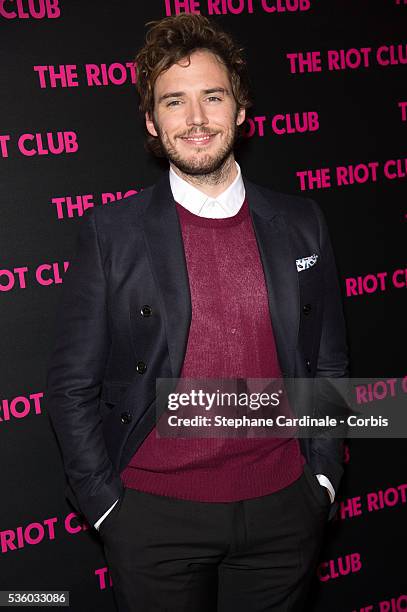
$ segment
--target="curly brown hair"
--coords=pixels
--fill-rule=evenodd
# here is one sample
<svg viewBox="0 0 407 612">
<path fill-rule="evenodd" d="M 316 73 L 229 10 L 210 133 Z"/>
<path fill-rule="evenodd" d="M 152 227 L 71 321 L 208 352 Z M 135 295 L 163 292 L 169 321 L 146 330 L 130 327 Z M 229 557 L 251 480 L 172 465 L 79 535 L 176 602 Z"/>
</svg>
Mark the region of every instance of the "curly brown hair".
<svg viewBox="0 0 407 612">
<path fill-rule="evenodd" d="M 134 60 L 137 76 L 136 86 L 140 97 L 139 108 L 143 115 L 147 112 L 152 118 L 154 107 L 154 85 L 159 75 L 184 58 L 190 59 L 190 54 L 199 49 L 205 49 L 211 51 L 221 60 L 228 70 L 233 95 L 237 105 L 237 110 L 251 107 L 249 80 L 247 66 L 243 53 L 244 49 L 238 46 L 230 34 L 224 31 L 216 24 L 203 15 L 182 13 L 175 16 L 166 17 L 160 20 L 150 21 L 146 25 L 151 26 L 146 35 L 145 45 L 141 48 Z M 164 153 L 162 149 L 158 138 L 153 136 L 146 130 L 146 148 L 159 157 L 163 157 Z M 238 128 L 238 137 L 241 137 L 243 128 L 241 124 Z"/>
</svg>

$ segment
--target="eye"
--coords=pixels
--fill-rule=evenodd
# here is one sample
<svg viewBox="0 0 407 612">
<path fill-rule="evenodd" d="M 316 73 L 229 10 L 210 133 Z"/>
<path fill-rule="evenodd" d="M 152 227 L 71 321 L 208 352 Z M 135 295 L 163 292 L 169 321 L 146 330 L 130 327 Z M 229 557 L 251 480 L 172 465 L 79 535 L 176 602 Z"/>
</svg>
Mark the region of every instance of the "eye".
<svg viewBox="0 0 407 612">
<path fill-rule="evenodd" d="M 221 101 L 221 98 L 220 98 L 216 96 L 211 96 L 206 99 L 211 100 Z"/>
<path fill-rule="evenodd" d="M 174 100 L 169 102 L 165 105 L 168 107 L 170 106 L 174 106 L 178 105 L 179 102 L 180 104 L 180 100 Z"/>
</svg>

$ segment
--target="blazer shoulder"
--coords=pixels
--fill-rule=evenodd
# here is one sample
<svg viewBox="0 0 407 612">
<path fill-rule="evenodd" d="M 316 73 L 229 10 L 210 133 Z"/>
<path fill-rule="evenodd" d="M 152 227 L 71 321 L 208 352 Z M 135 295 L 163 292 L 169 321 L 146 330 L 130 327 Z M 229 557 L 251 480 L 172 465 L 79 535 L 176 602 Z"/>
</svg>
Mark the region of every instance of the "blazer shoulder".
<svg viewBox="0 0 407 612">
<path fill-rule="evenodd" d="M 112 229 L 123 227 L 123 225 L 139 218 L 143 213 L 150 201 L 154 185 L 145 188 L 138 193 L 118 201 L 102 205 L 98 205 L 86 211 L 85 214 L 95 215 L 95 224 L 101 229 L 106 228 Z"/>
<path fill-rule="evenodd" d="M 270 210 L 284 215 L 291 223 L 296 225 L 306 223 L 319 223 L 317 218 L 320 213 L 320 209 L 317 203 L 310 198 L 301 195 L 284 193 L 265 186 L 250 182 L 252 187 L 259 191 L 262 196 L 269 204 Z"/>
</svg>

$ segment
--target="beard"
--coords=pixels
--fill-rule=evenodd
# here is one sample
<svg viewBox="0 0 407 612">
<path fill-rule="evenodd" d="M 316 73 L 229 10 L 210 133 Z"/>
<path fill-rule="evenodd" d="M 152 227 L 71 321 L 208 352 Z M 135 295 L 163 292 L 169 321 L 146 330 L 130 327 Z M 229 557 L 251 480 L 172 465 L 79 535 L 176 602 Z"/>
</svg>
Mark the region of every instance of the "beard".
<svg viewBox="0 0 407 612">
<path fill-rule="evenodd" d="M 221 177 L 233 150 L 238 137 L 238 127 L 236 124 L 237 112 L 236 112 L 233 123 L 225 141 L 219 149 L 212 154 L 208 153 L 195 155 L 193 152 L 190 157 L 183 155 L 170 143 L 154 120 L 154 124 L 157 134 L 158 139 L 165 157 L 183 174 L 203 180 L 216 179 L 216 183 Z M 182 136 L 192 136 L 197 133 L 202 134 L 213 134 L 214 131 L 207 128 L 197 128 L 194 132 L 190 132 Z"/>
</svg>

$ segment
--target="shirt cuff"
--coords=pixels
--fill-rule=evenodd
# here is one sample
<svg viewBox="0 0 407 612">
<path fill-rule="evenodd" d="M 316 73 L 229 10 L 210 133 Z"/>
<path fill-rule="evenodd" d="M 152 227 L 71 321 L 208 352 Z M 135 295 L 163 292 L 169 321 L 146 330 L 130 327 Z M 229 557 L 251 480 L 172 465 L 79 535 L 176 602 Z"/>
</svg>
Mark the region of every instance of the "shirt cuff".
<svg viewBox="0 0 407 612">
<path fill-rule="evenodd" d="M 98 520 L 94 525 L 94 526 L 98 531 L 99 529 L 99 527 L 102 522 L 110 512 L 117 503 L 118 502 L 120 498 L 118 498 L 113 504 Z"/>
<path fill-rule="evenodd" d="M 316 476 L 320 484 L 321 485 L 326 487 L 328 491 L 330 497 L 331 503 L 333 503 L 335 498 L 335 491 L 331 483 L 327 477 L 325 475 L 321 474 L 316 474 Z"/>
</svg>

